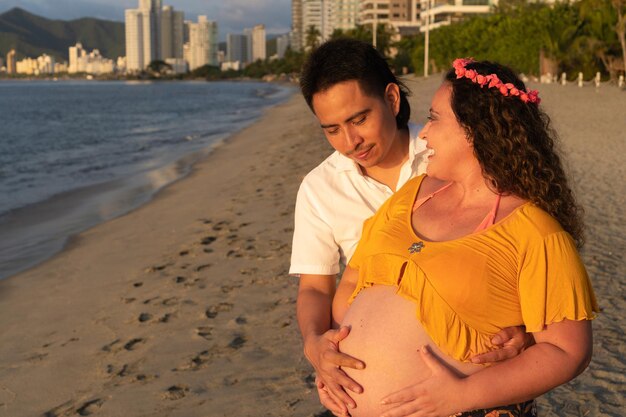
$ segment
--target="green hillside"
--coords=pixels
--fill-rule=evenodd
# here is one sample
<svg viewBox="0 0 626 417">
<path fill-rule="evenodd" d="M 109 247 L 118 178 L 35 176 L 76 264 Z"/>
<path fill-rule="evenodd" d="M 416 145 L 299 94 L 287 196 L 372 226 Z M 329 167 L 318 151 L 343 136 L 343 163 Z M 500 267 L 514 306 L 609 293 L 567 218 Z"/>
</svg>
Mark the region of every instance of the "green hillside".
<svg viewBox="0 0 626 417">
<path fill-rule="evenodd" d="M 68 48 L 80 41 L 88 51 L 98 48 L 103 56 L 113 59 L 125 55 L 125 32 L 124 23 L 90 18 L 83 18 L 71 21 L 51 20 L 30 13 L 20 8 L 14 8 L 0 15 L 0 56 L 5 57 L 9 49 L 16 49 L 19 58 L 28 57 L 37 57 L 44 53 L 63 61 L 68 60 Z"/>
</svg>

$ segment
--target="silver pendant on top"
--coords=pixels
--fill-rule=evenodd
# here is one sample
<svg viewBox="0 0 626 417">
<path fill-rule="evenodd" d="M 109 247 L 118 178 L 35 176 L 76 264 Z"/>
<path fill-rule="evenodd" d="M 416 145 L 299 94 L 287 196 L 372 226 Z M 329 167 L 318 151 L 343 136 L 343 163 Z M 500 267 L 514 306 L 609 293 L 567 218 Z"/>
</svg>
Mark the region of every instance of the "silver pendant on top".
<svg viewBox="0 0 626 417">
<path fill-rule="evenodd" d="M 416 242 L 411 245 L 408 249 L 408 251 L 412 254 L 421 252 L 422 248 L 424 248 L 424 243 L 420 241 L 421 242 Z"/>
</svg>

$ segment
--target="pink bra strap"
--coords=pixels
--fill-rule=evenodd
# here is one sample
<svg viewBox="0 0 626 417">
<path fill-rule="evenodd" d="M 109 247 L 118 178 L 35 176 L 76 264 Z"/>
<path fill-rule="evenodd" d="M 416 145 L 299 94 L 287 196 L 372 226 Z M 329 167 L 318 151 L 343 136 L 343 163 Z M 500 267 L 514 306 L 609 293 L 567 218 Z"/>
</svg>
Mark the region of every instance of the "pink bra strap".
<svg viewBox="0 0 626 417">
<path fill-rule="evenodd" d="M 496 201 L 492 209 L 474 231 L 474 233 L 484 230 L 493 225 L 495 222 L 501 198 L 501 194 L 498 194 Z M 428 195 L 417 199 L 414 204 L 412 210 L 414 212 L 425 203 L 437 194 L 452 185 L 452 183 L 448 183 L 439 189 Z"/>
<path fill-rule="evenodd" d="M 484 230 L 493 225 L 495 221 L 501 198 L 501 194 L 498 194 L 496 201 L 492 209 L 474 231 L 474 233 Z"/>
<path fill-rule="evenodd" d="M 414 212 L 420 207 L 427 201 L 433 197 L 438 193 L 444 190 L 453 184 L 452 183 L 452 182 L 447 184 L 430 194 L 426 196 L 416 199 L 416 200 L 413 206 L 412 211 Z"/>
</svg>

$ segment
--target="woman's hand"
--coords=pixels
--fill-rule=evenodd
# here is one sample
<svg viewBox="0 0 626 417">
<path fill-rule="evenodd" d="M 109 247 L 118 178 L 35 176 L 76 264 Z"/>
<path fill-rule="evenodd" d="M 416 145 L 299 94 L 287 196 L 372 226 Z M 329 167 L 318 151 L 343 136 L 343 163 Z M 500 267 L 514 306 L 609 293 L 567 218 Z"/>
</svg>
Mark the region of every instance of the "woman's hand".
<svg viewBox="0 0 626 417">
<path fill-rule="evenodd" d="M 535 343 L 534 339 L 531 333 L 527 333 L 524 326 L 506 327 L 500 331 L 490 340 L 496 349 L 489 352 L 476 355 L 471 358 L 472 363 L 478 364 L 503 361 L 518 356 L 521 352 Z"/>
<path fill-rule="evenodd" d="M 421 358 L 431 371 L 431 375 L 416 384 L 403 389 L 387 396 L 382 399 L 382 404 L 394 406 L 383 413 L 381 417 L 445 417 L 452 416 L 461 411 L 464 384 L 463 379 L 455 374 L 434 356 L 428 348 L 425 346 L 420 349 Z"/>
<path fill-rule="evenodd" d="M 346 391 L 347 390 L 360 394 L 363 390 L 361 386 L 346 374 L 340 367 L 346 367 L 356 369 L 365 369 L 365 363 L 348 355 L 341 353 L 338 348 L 339 342 L 346 338 L 350 331 L 348 327 L 340 327 L 342 328 L 329 330 L 320 336 L 307 338 L 305 342 L 305 353 L 309 361 L 315 369 L 318 378 L 323 382 L 326 393 L 330 394 L 330 398 L 339 402 L 342 407 L 342 412 L 347 413 L 348 408 L 355 408 L 356 404 Z"/>
</svg>

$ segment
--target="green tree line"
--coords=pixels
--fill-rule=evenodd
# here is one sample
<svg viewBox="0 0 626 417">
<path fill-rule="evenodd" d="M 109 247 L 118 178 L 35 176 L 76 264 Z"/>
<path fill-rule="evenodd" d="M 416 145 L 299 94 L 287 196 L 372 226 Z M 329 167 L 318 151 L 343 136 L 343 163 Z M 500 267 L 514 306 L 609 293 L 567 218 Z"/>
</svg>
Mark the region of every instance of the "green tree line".
<svg viewBox="0 0 626 417">
<path fill-rule="evenodd" d="M 456 57 L 471 57 L 501 62 L 527 74 L 539 75 L 540 63 L 540 51 L 555 64 L 558 73 L 566 72 L 571 78 L 580 71 L 588 79 L 598 71 L 613 78 L 624 68 L 626 57 L 623 47 L 624 11 L 626 4 L 625 0 L 582 0 L 575 2 L 558 2 L 551 5 L 517 1 L 501 1 L 494 14 L 473 17 L 462 22 L 439 28 L 430 32 L 429 53 L 429 63 L 432 71 L 447 68 Z M 424 57 L 424 35 L 420 34 L 412 39 L 404 39 L 398 44 L 399 56 L 416 73 L 423 73 Z"/>
<path fill-rule="evenodd" d="M 429 62 L 431 72 L 436 72 L 450 67 L 452 61 L 458 57 L 472 57 L 500 62 L 528 75 L 540 75 L 540 58 L 541 52 L 553 64 L 557 73 L 566 72 L 570 79 L 575 78 L 578 72 L 583 72 L 585 78 L 589 79 L 599 72 L 612 78 L 623 72 L 626 64 L 626 43 L 624 36 L 626 21 L 626 0 L 586 0 L 557 2 L 551 5 L 521 0 L 500 0 L 499 5 L 492 14 L 472 17 L 462 21 L 430 31 Z M 392 55 L 390 62 L 397 72 L 408 71 L 422 74 L 424 62 L 424 33 L 405 37 L 394 43 L 392 30 L 384 25 L 378 25 L 376 37 L 377 49 L 388 56 Z M 251 77 L 260 77 L 269 73 L 297 73 L 307 53 L 288 50 L 284 59 L 258 61 L 246 67 L 242 74 Z M 349 37 L 371 42 L 373 37 L 370 27 L 358 26 L 350 31 L 336 30 L 330 38 Z M 321 34 L 313 26 L 304 31 L 305 51 L 310 51 L 320 44 Z"/>
</svg>

